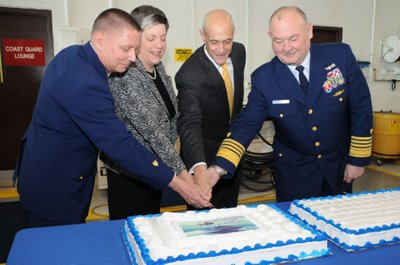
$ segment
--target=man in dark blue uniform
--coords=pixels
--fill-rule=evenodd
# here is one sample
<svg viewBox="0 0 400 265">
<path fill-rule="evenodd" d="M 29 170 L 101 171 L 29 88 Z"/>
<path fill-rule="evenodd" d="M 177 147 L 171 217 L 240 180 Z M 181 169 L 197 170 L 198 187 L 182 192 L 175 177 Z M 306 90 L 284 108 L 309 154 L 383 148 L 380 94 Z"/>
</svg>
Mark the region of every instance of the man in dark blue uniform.
<svg viewBox="0 0 400 265">
<path fill-rule="evenodd" d="M 372 107 L 369 89 L 366 81 L 349 46 L 343 43 L 311 45 L 313 34 L 312 27 L 303 11 L 296 7 L 280 7 L 271 17 L 269 24 L 269 34 L 272 40 L 272 46 L 276 56 L 269 62 L 256 69 L 252 74 L 252 90 L 246 107 L 238 119 L 232 124 L 230 132 L 222 144 L 214 163 L 221 176 L 226 171 L 233 173 L 243 153 L 261 127 L 267 117 L 271 117 L 276 130 L 273 146 L 275 154 L 274 178 L 276 185 L 276 193 L 277 201 L 282 201 L 351 192 L 352 182 L 363 174 L 366 166 L 370 163 L 372 136 Z"/>
</svg>

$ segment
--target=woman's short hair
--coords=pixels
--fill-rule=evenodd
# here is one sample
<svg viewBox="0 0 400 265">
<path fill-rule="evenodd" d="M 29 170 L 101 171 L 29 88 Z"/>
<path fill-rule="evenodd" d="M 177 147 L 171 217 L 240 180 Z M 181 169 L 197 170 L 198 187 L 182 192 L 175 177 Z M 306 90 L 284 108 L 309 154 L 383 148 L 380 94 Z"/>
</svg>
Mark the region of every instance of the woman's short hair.
<svg viewBox="0 0 400 265">
<path fill-rule="evenodd" d="M 164 24 L 166 28 L 167 31 L 169 27 L 169 25 L 168 20 L 164 12 L 157 8 L 153 6 L 149 5 L 142 5 L 132 10 L 131 15 L 137 22 L 143 31 L 146 27 L 151 26 L 153 26 L 159 24 Z"/>
</svg>

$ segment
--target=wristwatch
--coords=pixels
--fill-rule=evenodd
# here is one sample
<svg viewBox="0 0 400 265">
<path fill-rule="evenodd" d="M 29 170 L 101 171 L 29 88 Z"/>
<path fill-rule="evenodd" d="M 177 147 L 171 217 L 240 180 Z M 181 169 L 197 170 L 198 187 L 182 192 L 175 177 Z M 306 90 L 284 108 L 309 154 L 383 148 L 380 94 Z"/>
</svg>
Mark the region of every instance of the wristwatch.
<svg viewBox="0 0 400 265">
<path fill-rule="evenodd" d="M 217 171 L 218 175 L 220 178 L 224 175 L 226 174 L 226 170 L 225 170 L 222 168 L 216 165 L 211 165 L 211 167 L 212 167 Z"/>
</svg>

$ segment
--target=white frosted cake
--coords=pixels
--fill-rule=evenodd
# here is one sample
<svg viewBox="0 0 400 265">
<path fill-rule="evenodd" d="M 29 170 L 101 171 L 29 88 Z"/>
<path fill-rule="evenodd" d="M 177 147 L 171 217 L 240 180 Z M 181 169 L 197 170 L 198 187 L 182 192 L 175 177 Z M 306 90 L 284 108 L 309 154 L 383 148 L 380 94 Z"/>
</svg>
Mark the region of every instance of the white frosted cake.
<svg viewBox="0 0 400 265">
<path fill-rule="evenodd" d="M 213 209 L 206 211 L 190 211 L 182 213 L 164 213 L 160 215 L 153 215 L 129 217 L 122 232 L 126 244 L 133 264 L 205 264 L 209 265 L 216 264 L 220 265 L 227 264 L 255 264 L 272 262 L 277 263 L 318 257 L 330 254 L 325 237 L 315 232 L 288 214 L 273 206 L 265 205 L 239 206 L 235 208 Z"/>
<path fill-rule="evenodd" d="M 371 192 L 366 192 L 300 200 L 294 200 L 290 207 L 290 213 L 297 217 L 308 224 L 313 228 L 325 233 L 332 241 L 348 251 L 353 251 L 400 242 L 400 189 L 392 189 L 390 190 L 382 190 Z"/>
</svg>

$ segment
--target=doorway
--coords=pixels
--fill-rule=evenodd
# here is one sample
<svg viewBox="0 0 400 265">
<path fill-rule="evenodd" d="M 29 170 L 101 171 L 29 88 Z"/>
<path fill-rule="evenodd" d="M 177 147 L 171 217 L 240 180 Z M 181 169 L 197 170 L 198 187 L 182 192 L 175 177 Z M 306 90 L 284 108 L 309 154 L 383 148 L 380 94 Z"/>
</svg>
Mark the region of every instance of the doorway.
<svg viewBox="0 0 400 265">
<path fill-rule="evenodd" d="M 12 185 L 11 178 L 19 150 L 19 144 L 22 137 L 29 124 L 41 81 L 46 67 L 53 57 L 54 52 L 53 47 L 52 20 L 51 10 L 24 9 L 0 7 L 0 125 L 0 180 L 1 188 L 6 188 Z M 14 237 L 17 231 L 26 227 L 26 223 L 22 209 L 17 201 L 0 202 L 0 263 L 5 262 Z"/>
<path fill-rule="evenodd" d="M 51 10 L 24 9 L 0 7 L 0 43 L 1 47 L 0 66 L 0 172 L 13 170 L 19 150 L 19 144 L 22 137 L 29 124 L 43 74 L 47 65 L 53 57 L 54 50 L 53 45 L 52 22 Z"/>
<path fill-rule="evenodd" d="M 317 26 L 313 26 L 313 37 L 311 41 L 313 43 L 318 43 L 337 42 L 342 42 L 343 29 L 341 27 L 337 27 Z"/>
</svg>

